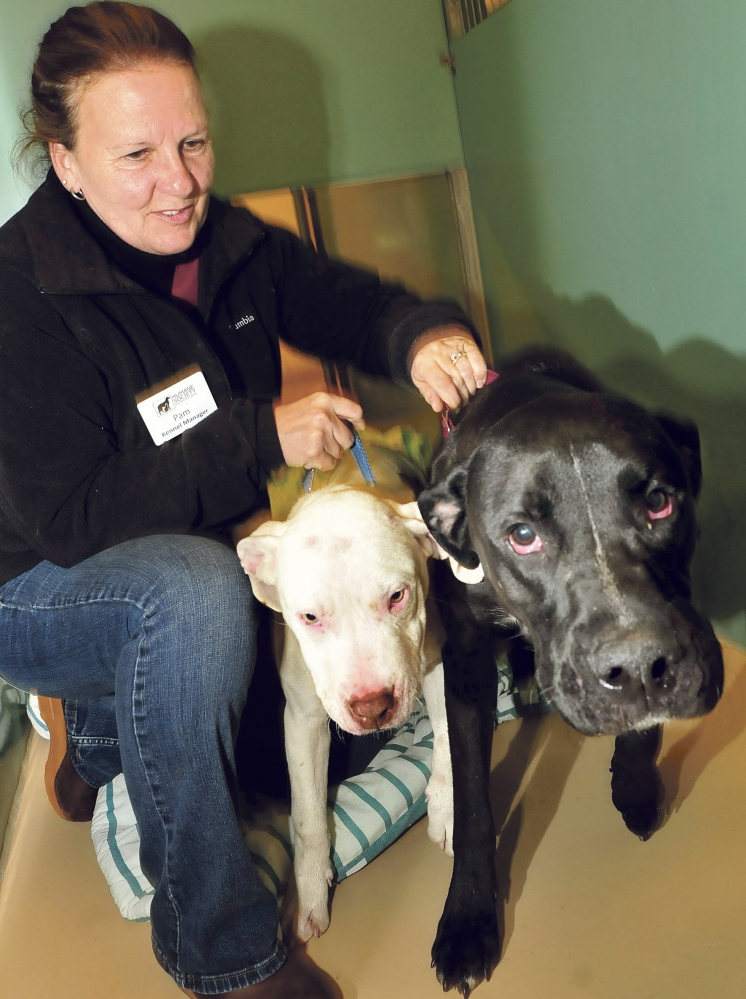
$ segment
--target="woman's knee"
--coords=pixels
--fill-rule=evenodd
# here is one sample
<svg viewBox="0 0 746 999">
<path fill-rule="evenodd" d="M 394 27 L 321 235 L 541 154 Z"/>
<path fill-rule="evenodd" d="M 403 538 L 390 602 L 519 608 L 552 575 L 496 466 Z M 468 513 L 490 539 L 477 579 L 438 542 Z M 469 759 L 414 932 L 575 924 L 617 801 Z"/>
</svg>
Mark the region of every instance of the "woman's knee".
<svg viewBox="0 0 746 999">
<path fill-rule="evenodd" d="M 171 603 L 196 616 L 198 620 L 220 621 L 238 619 L 241 624 L 254 616 L 251 586 L 234 551 L 225 545 L 213 540 L 189 535 L 165 535 L 141 539 L 131 543 L 138 548 L 137 572 L 145 579 L 150 599 L 158 604 Z"/>
<path fill-rule="evenodd" d="M 144 628 L 148 633 L 147 645 L 151 654 L 168 661 L 172 670 L 179 661 L 179 669 L 193 674 L 191 679 L 203 686 L 228 682 L 233 673 L 240 684 L 246 670 L 252 667 L 256 644 L 257 610 L 250 584 L 233 550 L 215 541 L 198 537 L 169 535 L 142 539 L 140 545 L 140 569 L 147 581 L 146 597 L 142 606 Z"/>
</svg>

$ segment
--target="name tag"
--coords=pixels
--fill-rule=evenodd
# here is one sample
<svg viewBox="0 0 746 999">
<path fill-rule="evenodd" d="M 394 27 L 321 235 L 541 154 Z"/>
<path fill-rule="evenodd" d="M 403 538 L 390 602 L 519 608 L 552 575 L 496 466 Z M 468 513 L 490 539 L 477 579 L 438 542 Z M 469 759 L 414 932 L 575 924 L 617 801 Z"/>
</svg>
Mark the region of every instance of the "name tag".
<svg viewBox="0 0 746 999">
<path fill-rule="evenodd" d="M 218 408 L 203 374 L 198 366 L 179 372 L 172 380 L 146 392 L 139 394 L 136 398 L 137 407 L 155 444 L 159 446 L 167 441 L 179 436 L 186 430 L 200 422 Z"/>
</svg>

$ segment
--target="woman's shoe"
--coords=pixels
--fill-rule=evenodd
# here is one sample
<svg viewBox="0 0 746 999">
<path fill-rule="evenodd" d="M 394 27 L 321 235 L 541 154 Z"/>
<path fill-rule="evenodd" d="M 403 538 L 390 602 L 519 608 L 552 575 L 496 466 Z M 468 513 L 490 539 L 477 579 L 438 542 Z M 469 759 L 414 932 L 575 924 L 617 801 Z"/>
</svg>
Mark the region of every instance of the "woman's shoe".
<svg viewBox="0 0 746 999">
<path fill-rule="evenodd" d="M 211 996 L 205 994 L 182 989 L 185 994 L 193 999 L 343 999 L 342 992 L 332 978 L 315 964 L 307 955 L 303 947 L 297 947 L 289 951 L 286 961 L 277 972 L 257 984 L 229 992 Z"/>
<path fill-rule="evenodd" d="M 98 789 L 91 786 L 77 773 L 72 761 L 64 712 L 64 704 L 63 700 L 39 696 L 38 700 L 39 712 L 49 731 L 50 746 L 45 771 L 45 785 L 48 798 L 55 812 L 62 818 L 69 821 L 85 822 L 92 819 Z"/>
</svg>

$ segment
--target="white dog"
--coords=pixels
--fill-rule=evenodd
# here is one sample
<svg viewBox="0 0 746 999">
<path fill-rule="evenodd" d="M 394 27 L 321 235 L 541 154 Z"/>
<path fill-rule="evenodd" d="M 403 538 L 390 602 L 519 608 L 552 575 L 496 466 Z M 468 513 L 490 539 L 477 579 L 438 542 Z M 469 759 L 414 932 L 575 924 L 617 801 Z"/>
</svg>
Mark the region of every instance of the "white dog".
<svg viewBox="0 0 746 999">
<path fill-rule="evenodd" d="M 428 835 L 452 855 L 453 801 L 441 655 L 442 637 L 436 611 L 428 604 L 428 555 L 439 555 L 414 503 L 402 505 L 363 489 L 332 485 L 301 497 L 285 522 L 267 521 L 236 547 L 257 599 L 281 612 L 287 625 L 280 675 L 286 699 L 285 738 L 290 780 L 298 903 L 297 934 L 302 941 L 322 934 L 329 925 L 328 888 L 332 880 L 326 801 L 330 717 L 344 730 L 357 735 L 397 727 L 408 717 L 421 690 L 425 698 L 434 731 L 432 771 L 428 787 Z"/>
</svg>

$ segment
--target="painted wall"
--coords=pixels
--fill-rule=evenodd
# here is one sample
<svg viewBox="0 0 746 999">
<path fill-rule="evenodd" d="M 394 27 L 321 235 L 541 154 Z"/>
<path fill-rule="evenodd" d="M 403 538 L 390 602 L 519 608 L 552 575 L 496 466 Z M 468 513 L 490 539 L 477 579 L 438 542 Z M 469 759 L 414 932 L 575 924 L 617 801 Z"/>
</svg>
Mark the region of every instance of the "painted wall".
<svg viewBox="0 0 746 999">
<path fill-rule="evenodd" d="M 706 481 L 700 505 L 702 536 L 695 565 L 695 588 L 701 603 L 724 631 L 746 645 L 746 227 L 746 60 L 746 8 L 729 0 L 628 0 L 624 3 L 598 3 L 591 0 L 515 0 L 453 45 L 457 65 L 456 92 L 492 328 L 500 351 L 534 340 L 549 340 L 569 348 L 613 386 L 650 405 L 692 416 L 701 428 Z"/>
<path fill-rule="evenodd" d="M 211 108 L 218 161 L 215 190 L 223 194 L 329 181 L 345 181 L 432 171 L 463 164 L 451 73 L 439 63 L 446 44 L 440 0 L 354 0 L 212 0 L 159 0 L 157 7 L 178 22 L 196 46 Z M 13 177 L 7 164 L 9 150 L 19 131 L 17 109 L 25 100 L 35 48 L 46 27 L 69 6 L 66 2 L 3 0 L 0 8 L 0 218 L 2 222 L 25 201 L 29 189 Z"/>
</svg>

